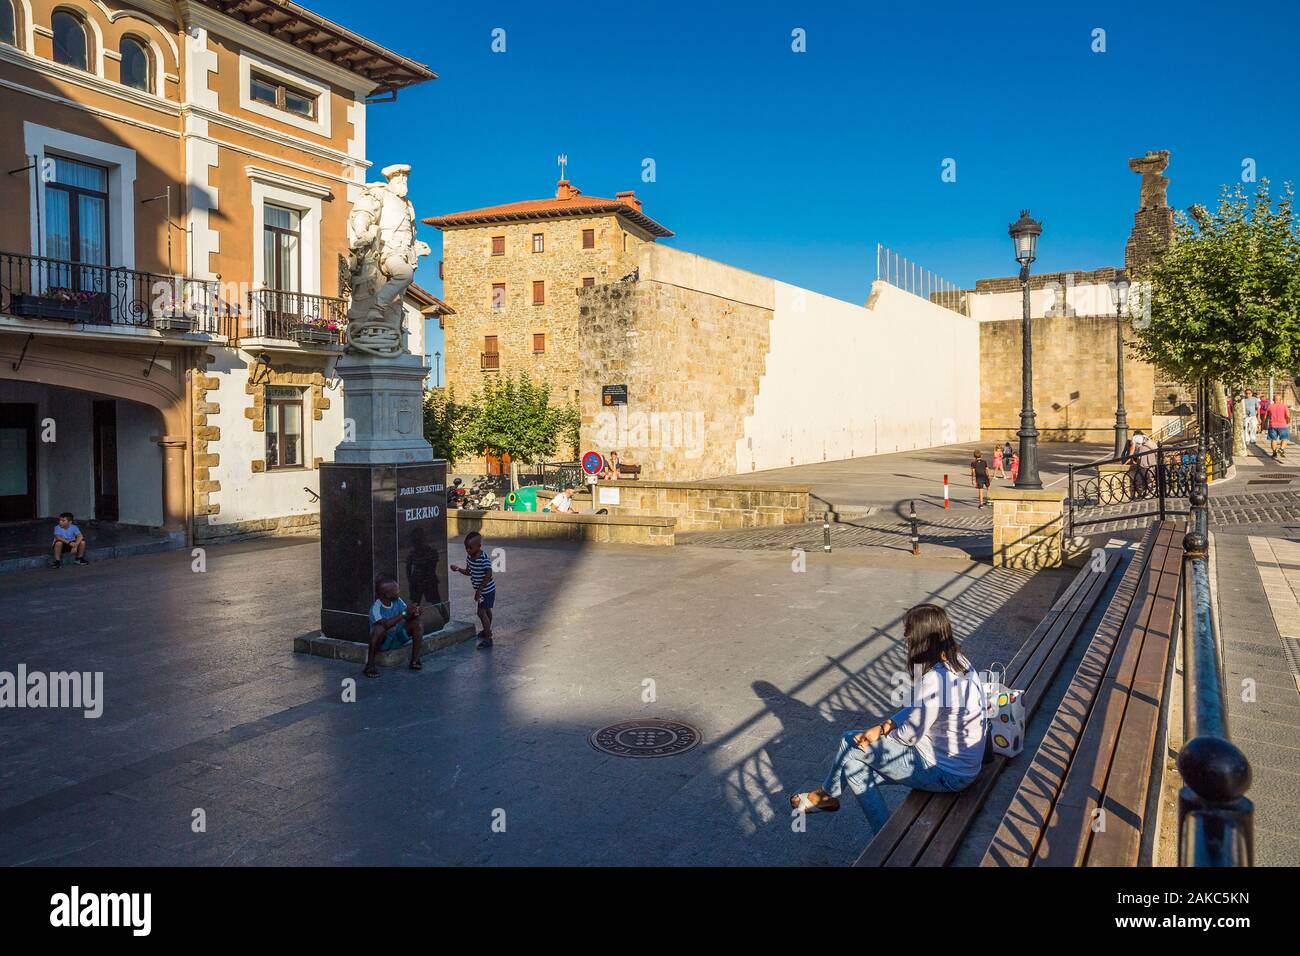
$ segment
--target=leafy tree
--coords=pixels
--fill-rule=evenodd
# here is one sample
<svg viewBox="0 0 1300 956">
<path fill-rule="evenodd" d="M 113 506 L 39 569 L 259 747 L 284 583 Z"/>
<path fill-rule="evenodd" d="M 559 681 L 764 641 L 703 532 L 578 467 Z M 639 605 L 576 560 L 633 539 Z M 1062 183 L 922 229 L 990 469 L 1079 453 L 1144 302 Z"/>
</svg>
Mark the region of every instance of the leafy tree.
<svg viewBox="0 0 1300 956">
<path fill-rule="evenodd" d="M 433 447 L 435 458 L 444 458 L 451 462 L 471 454 L 472 450 L 467 447 L 467 436 L 470 422 L 473 416 L 473 409 L 466 405 L 457 403 L 453 391 L 446 388 L 430 388 L 425 390 L 423 402 L 424 437 Z"/>
<path fill-rule="evenodd" d="M 1136 277 L 1147 285 L 1146 302 L 1150 314 L 1134 320 L 1137 353 L 1177 380 L 1189 384 L 1205 379 L 1235 384 L 1272 372 L 1294 369 L 1300 358 L 1300 235 L 1293 206 L 1293 191 L 1289 183 L 1275 204 L 1267 180 L 1259 181 L 1252 202 L 1240 185 L 1223 188 L 1217 210 L 1212 213 L 1199 206 L 1177 216 L 1175 241 L 1148 270 Z"/>
<path fill-rule="evenodd" d="M 555 406 L 550 403 L 550 387 L 545 383 L 535 383 L 526 375 L 501 377 L 489 376 L 484 378 L 482 390 L 473 396 L 464 428 L 464 448 L 472 454 L 500 456 L 508 454 L 511 460 L 511 486 L 515 484 L 517 462 L 533 464 L 554 457 L 561 437 L 576 445 L 573 434 L 576 409 L 572 405 Z"/>
</svg>

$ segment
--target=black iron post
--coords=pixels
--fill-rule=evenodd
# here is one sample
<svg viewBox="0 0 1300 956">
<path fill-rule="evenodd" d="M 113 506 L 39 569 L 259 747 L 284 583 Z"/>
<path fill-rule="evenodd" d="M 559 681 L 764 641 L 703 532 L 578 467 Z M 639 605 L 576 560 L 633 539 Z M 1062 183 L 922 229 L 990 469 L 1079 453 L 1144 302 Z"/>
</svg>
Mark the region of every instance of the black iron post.
<svg viewBox="0 0 1300 956">
<path fill-rule="evenodd" d="M 1127 425 L 1124 390 L 1124 359 L 1122 313 L 1126 304 L 1129 284 L 1126 275 L 1122 271 L 1116 276 L 1115 291 L 1116 319 L 1117 400 L 1115 427 L 1115 446 L 1114 453 L 1117 458 L 1123 454 L 1127 438 Z"/>
<path fill-rule="evenodd" d="M 918 526 L 918 520 L 915 508 L 915 503 L 913 499 L 910 504 L 910 509 L 909 518 L 911 529 L 911 534 L 910 538 L 911 542 L 913 556 L 920 556 L 920 542 Z"/>
<path fill-rule="evenodd" d="M 830 534 L 831 528 L 829 518 L 830 511 L 823 511 L 823 553 L 830 553 L 832 552 Z"/>
<path fill-rule="evenodd" d="M 1019 470 L 1015 486 L 1019 489 L 1042 489 L 1037 463 L 1037 444 L 1038 434 L 1032 396 L 1032 343 L 1030 310 L 1029 267 L 1036 257 L 1036 241 L 1042 230 L 1041 225 L 1032 219 L 1027 210 L 1022 212 L 1020 219 L 1008 228 L 1015 245 L 1017 261 L 1021 264 L 1020 279 L 1022 290 L 1022 397 L 1021 426 L 1019 432 Z"/>
<path fill-rule="evenodd" d="M 1178 857 L 1180 866 L 1220 867 L 1253 865 L 1253 802 L 1244 796 L 1251 783 L 1251 768 L 1246 756 L 1230 741 L 1219 649 L 1211 604 L 1207 556 L 1208 537 L 1204 529 L 1193 528 L 1184 536 L 1183 643 L 1184 695 L 1184 742 L 1176 762 L 1184 784 L 1179 793 Z M 1195 494 L 1204 499 L 1204 486 L 1198 486 Z"/>
</svg>

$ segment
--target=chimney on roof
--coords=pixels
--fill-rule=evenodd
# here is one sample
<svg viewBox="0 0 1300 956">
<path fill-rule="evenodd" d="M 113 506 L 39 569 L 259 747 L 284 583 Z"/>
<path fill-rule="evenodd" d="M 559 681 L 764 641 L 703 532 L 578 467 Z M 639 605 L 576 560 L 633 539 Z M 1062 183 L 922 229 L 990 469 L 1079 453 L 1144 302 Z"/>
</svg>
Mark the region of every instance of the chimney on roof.
<svg viewBox="0 0 1300 956">
<path fill-rule="evenodd" d="M 581 190 L 574 186 L 567 179 L 560 179 L 557 184 L 556 198 L 560 200 L 565 200 L 575 198 L 581 194 Z"/>
<path fill-rule="evenodd" d="M 618 191 L 615 196 L 616 200 L 632 207 L 639 212 L 642 208 L 642 203 L 635 195 L 634 190 Z"/>
</svg>

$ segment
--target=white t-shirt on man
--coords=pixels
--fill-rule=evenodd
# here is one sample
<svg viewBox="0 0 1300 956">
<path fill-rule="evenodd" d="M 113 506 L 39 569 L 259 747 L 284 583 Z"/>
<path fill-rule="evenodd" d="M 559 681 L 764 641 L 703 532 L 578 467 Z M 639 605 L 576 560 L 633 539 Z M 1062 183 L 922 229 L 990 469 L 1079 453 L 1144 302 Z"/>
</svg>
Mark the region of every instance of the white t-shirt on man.
<svg viewBox="0 0 1300 956">
<path fill-rule="evenodd" d="M 562 491 L 553 498 L 549 506 L 553 512 L 566 513 L 571 512 L 572 508 L 572 498 Z"/>
</svg>

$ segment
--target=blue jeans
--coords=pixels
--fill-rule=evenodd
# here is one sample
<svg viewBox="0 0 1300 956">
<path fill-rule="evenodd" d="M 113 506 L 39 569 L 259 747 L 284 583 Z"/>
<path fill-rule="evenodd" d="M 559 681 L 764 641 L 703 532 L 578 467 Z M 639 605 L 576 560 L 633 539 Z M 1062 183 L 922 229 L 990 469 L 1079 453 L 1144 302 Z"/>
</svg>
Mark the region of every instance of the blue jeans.
<svg viewBox="0 0 1300 956">
<path fill-rule="evenodd" d="M 840 798 L 844 782 L 854 794 L 874 831 L 879 831 L 889 817 L 889 811 L 878 789 L 882 783 L 896 783 L 915 789 L 940 792 L 960 791 L 968 786 L 974 778 L 964 778 L 923 763 L 916 748 L 899 743 L 886 735 L 879 738 L 864 751 L 858 747 L 854 739 L 860 731 L 850 731 L 843 735 L 831 770 L 822 787 L 830 796 Z"/>
</svg>

